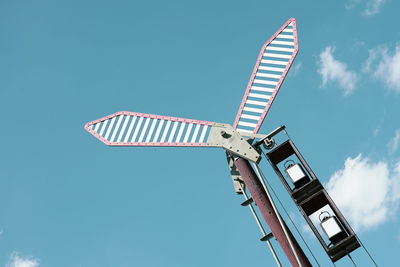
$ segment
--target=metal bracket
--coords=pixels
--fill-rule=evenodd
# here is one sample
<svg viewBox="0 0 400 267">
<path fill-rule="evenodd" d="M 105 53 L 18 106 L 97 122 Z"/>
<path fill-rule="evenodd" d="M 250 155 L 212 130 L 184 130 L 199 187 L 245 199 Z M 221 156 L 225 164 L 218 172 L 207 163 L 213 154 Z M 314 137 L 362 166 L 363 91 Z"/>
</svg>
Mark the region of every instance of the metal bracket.
<svg viewBox="0 0 400 267">
<path fill-rule="evenodd" d="M 274 147 L 275 143 L 275 141 L 271 138 L 276 135 L 283 130 L 285 130 L 286 127 L 283 125 L 274 130 L 270 133 L 266 135 L 262 136 L 264 137 L 259 140 L 259 141 L 254 144 L 254 147 L 258 147 L 260 145 L 264 143 L 265 147 L 268 149 L 270 149 Z"/>
<path fill-rule="evenodd" d="M 234 188 L 235 192 L 238 194 L 243 194 L 242 189 L 243 186 L 244 188 L 244 184 L 241 185 L 242 181 L 240 174 L 236 168 L 235 164 L 234 163 L 234 158 L 230 153 L 226 152 L 227 162 L 228 160 L 228 165 Z"/>
<path fill-rule="evenodd" d="M 267 241 L 274 237 L 272 233 L 271 232 L 265 235 L 261 238 L 259 239 L 262 241 Z"/>
<path fill-rule="evenodd" d="M 250 144 L 245 137 L 244 137 L 235 129 L 231 125 L 227 124 L 218 123 L 214 123 L 209 135 L 207 142 L 209 146 L 213 146 L 222 147 L 226 150 L 238 156 L 257 163 L 260 161 L 261 157 L 258 151 Z"/>
</svg>

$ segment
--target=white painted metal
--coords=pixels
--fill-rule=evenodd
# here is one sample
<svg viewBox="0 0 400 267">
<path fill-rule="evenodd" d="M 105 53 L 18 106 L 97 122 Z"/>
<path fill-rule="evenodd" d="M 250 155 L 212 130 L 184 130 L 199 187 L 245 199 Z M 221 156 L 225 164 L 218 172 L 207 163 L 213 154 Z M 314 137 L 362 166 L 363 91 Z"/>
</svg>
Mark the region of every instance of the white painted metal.
<svg viewBox="0 0 400 267">
<path fill-rule="evenodd" d="M 99 127 L 101 123 L 100 122 L 96 124 L 94 128 L 94 131 L 97 132 L 98 132 Z"/>
<path fill-rule="evenodd" d="M 237 131 L 242 132 L 252 133 L 254 132 L 249 130 L 238 128 L 237 127 Z"/>
<path fill-rule="evenodd" d="M 279 72 L 283 72 L 286 70 L 283 68 L 272 67 L 266 66 L 262 66 L 260 65 L 258 69 L 260 70 L 271 71 Z"/>
<path fill-rule="evenodd" d="M 278 83 L 279 82 L 266 80 L 254 79 L 254 83 L 264 84 L 271 85 L 277 85 Z"/>
<path fill-rule="evenodd" d="M 147 130 L 150 120 L 150 118 L 146 118 L 145 123 L 142 129 L 141 133 L 139 137 L 138 142 L 142 142 Z"/>
<path fill-rule="evenodd" d="M 193 125 L 191 122 L 188 126 L 188 130 L 187 128 L 186 132 L 183 142 L 185 143 L 187 142 L 191 132 Z"/>
<path fill-rule="evenodd" d="M 124 116 L 123 115 L 119 115 L 121 116 L 118 116 L 118 118 L 116 126 L 113 131 L 110 141 L 110 142 L 114 142 L 115 137 L 117 132 L 118 132 L 121 122 Z"/>
<path fill-rule="evenodd" d="M 186 125 L 186 123 L 182 122 L 184 123 L 181 123 L 180 129 L 179 129 L 177 137 L 175 141 L 176 142 L 180 142 L 181 136 L 182 138 L 183 131 Z"/>
<path fill-rule="evenodd" d="M 294 52 L 294 48 L 287 48 L 272 46 L 268 46 L 267 45 L 266 50 L 278 51 L 289 52 Z"/>
<path fill-rule="evenodd" d="M 252 123 L 241 121 L 239 121 L 238 125 L 249 127 L 256 127 L 257 124 L 256 123 Z"/>
<path fill-rule="evenodd" d="M 172 122 L 168 120 L 164 130 L 163 133 L 162 137 L 161 138 L 160 142 L 163 142 L 161 143 L 165 142 L 166 137 L 168 133 L 169 128 L 171 123 Z"/>
<path fill-rule="evenodd" d="M 263 113 L 264 110 L 262 109 L 247 107 L 246 106 L 242 109 L 245 111 L 253 112 L 258 113 Z"/>
<path fill-rule="evenodd" d="M 284 41 L 274 40 L 270 43 L 276 45 L 283 45 L 294 46 L 294 42 Z"/>
<path fill-rule="evenodd" d="M 293 29 L 286 29 L 288 28 L 285 29 L 281 32 L 288 32 L 293 33 Z"/>
<path fill-rule="evenodd" d="M 266 92 L 272 92 L 270 93 L 274 92 L 274 88 L 267 88 L 258 86 L 254 86 L 254 84 L 251 88 L 251 90 L 261 91 Z"/>
<path fill-rule="evenodd" d="M 152 119 L 152 121 L 149 132 L 146 138 L 145 142 L 150 142 L 151 137 L 153 133 L 157 120 L 158 119 Z"/>
<path fill-rule="evenodd" d="M 258 121 L 260 117 L 261 116 L 257 116 L 246 114 L 243 113 L 241 116 L 241 118 L 247 119 L 254 120 Z"/>
<path fill-rule="evenodd" d="M 115 121 L 116 116 L 115 118 L 114 116 L 111 120 L 110 124 L 107 130 L 107 132 L 104 138 L 105 138 L 107 141 L 109 136 Z"/>
<path fill-rule="evenodd" d="M 157 128 L 156 133 L 153 139 L 153 142 L 158 142 L 158 138 L 160 134 L 162 127 L 164 123 L 164 120 L 160 120 L 159 124 Z"/>
<path fill-rule="evenodd" d="M 172 142 L 174 136 L 179 122 L 175 121 L 173 125 L 172 129 L 167 142 Z"/>
<path fill-rule="evenodd" d="M 134 125 L 137 118 L 138 117 L 133 117 L 131 121 L 130 125 L 128 129 L 128 131 L 125 137 L 124 142 L 127 142 L 133 128 L 133 124 Z"/>
<path fill-rule="evenodd" d="M 270 95 L 266 95 L 254 93 L 249 93 L 249 97 L 251 97 L 263 99 L 267 99 L 267 100 L 271 97 Z"/>
<path fill-rule="evenodd" d="M 279 78 L 283 75 L 281 75 L 266 73 L 258 72 L 257 71 L 256 76 L 261 77 L 272 78 L 277 79 L 281 79 Z"/>
<path fill-rule="evenodd" d="M 137 125 L 136 125 L 134 133 L 132 137 L 131 142 L 135 142 L 136 138 L 141 127 L 141 125 L 143 121 L 143 117 L 139 117 L 139 120 Z"/>
<path fill-rule="evenodd" d="M 124 133 L 128 122 L 130 117 L 128 116 L 124 116 L 123 114 L 124 119 L 125 118 L 124 122 L 122 126 L 122 128 L 118 136 L 117 141 L 118 142 L 120 142 Z"/>
<path fill-rule="evenodd" d="M 280 34 L 275 38 L 288 39 L 294 39 L 294 36 L 292 35 Z"/>
<path fill-rule="evenodd" d="M 104 131 L 106 127 L 106 125 L 107 125 L 109 120 L 105 120 L 105 122 L 104 120 L 99 134 L 101 136 L 103 136 Z"/>
<path fill-rule="evenodd" d="M 204 125 L 200 136 L 199 142 L 201 143 L 205 141 L 204 139 L 208 128 L 208 125 Z"/>
<path fill-rule="evenodd" d="M 289 59 L 291 58 L 291 55 L 282 54 L 270 53 L 264 53 L 263 56 L 266 57 L 278 58 Z"/>
<path fill-rule="evenodd" d="M 197 136 L 199 131 L 200 125 L 201 124 L 197 124 L 195 128 L 194 132 L 192 136 L 191 142 L 196 142 Z"/>
<path fill-rule="evenodd" d="M 288 62 L 283 61 L 281 61 L 271 60 L 263 59 L 262 58 L 261 63 L 268 64 L 281 65 L 285 65 L 286 67 L 287 63 Z"/>
<path fill-rule="evenodd" d="M 267 104 L 267 102 L 266 102 L 251 100 L 248 99 L 246 102 L 246 104 L 249 104 L 261 106 L 266 106 Z"/>
</svg>

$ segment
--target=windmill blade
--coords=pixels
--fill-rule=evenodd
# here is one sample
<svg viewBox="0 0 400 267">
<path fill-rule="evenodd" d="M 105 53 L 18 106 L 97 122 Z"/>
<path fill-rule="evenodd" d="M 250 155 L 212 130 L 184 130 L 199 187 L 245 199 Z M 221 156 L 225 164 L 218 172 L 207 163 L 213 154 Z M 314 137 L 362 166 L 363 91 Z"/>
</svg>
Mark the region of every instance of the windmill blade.
<svg viewBox="0 0 400 267">
<path fill-rule="evenodd" d="M 195 120 L 132 112 L 118 112 L 97 120 L 88 123 L 84 126 L 87 131 L 106 144 L 110 146 L 209 146 L 207 142 L 213 122 Z"/>
<path fill-rule="evenodd" d="M 298 52 L 298 45 L 296 23 L 295 19 L 291 18 L 263 45 L 257 60 L 242 101 L 233 126 L 240 132 L 244 132 L 257 133 L 273 102 Z"/>
</svg>

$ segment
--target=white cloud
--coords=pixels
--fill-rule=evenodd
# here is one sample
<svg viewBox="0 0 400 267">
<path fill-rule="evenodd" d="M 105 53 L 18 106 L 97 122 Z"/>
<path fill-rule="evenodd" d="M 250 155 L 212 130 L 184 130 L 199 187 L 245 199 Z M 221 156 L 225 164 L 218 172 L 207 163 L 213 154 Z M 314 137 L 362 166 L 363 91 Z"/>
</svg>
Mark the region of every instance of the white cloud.
<svg viewBox="0 0 400 267">
<path fill-rule="evenodd" d="M 383 47 L 381 46 L 379 47 L 373 48 L 368 51 L 369 53 L 369 55 L 366 61 L 364 62 L 362 70 L 363 72 L 367 73 L 372 71 L 372 67 L 376 61 L 380 56 L 381 52 L 382 54 Z"/>
<path fill-rule="evenodd" d="M 344 165 L 344 168 L 334 173 L 326 185 L 327 190 L 335 202 L 353 227 L 357 231 L 372 229 L 385 222 L 394 215 L 398 206 L 400 198 L 400 162 L 391 170 L 386 162 L 382 162 L 371 163 L 368 158 L 363 158 L 361 154 L 354 158 L 347 158 Z"/>
<path fill-rule="evenodd" d="M 363 68 L 363 72 L 373 72 L 374 77 L 384 82 L 388 87 L 396 92 L 400 93 L 400 43 L 395 48 L 394 52 L 391 54 L 387 46 L 379 46 L 375 48 L 369 50 L 369 56 L 364 63 Z"/>
<path fill-rule="evenodd" d="M 379 126 L 373 129 L 373 136 L 377 136 L 380 132 L 381 131 L 381 127 Z"/>
<path fill-rule="evenodd" d="M 364 9 L 363 14 L 367 16 L 371 16 L 376 14 L 379 13 L 380 9 L 381 9 L 382 5 L 385 1 L 386 0 L 371 0 L 367 2 L 365 10 Z"/>
<path fill-rule="evenodd" d="M 351 9 L 358 5 L 361 1 L 362 0 L 350 0 L 345 4 L 345 8 L 347 9 Z"/>
<path fill-rule="evenodd" d="M 388 145 L 390 154 L 394 154 L 398 149 L 400 144 L 400 129 L 398 129 L 395 134 L 395 135 L 391 140 Z"/>
<path fill-rule="evenodd" d="M 345 96 L 349 95 L 350 93 L 354 91 L 356 84 L 358 78 L 355 72 L 349 71 L 346 64 L 334 58 L 333 51 L 334 53 L 335 48 L 331 46 L 327 46 L 320 54 L 318 63 L 319 67 L 318 71 L 322 77 L 322 85 L 324 86 L 330 81 L 337 81 L 344 91 Z"/>
<path fill-rule="evenodd" d="M 375 15 L 380 12 L 380 10 L 382 6 L 386 0 L 368 0 L 366 3 L 365 8 L 362 13 L 363 15 L 367 16 L 371 16 Z M 350 0 L 345 4 L 345 8 L 347 9 L 351 9 L 354 8 L 362 2 L 361 0 Z"/>
<path fill-rule="evenodd" d="M 38 267 L 39 265 L 39 260 L 31 257 L 26 257 L 24 258 L 20 256 L 19 255 L 17 252 L 13 252 L 10 257 L 10 259 L 8 263 L 7 263 L 5 267 Z"/>
<path fill-rule="evenodd" d="M 294 71 L 293 74 L 294 76 L 297 75 L 297 74 L 300 70 L 302 66 L 302 62 L 298 62 L 294 67 Z"/>
<path fill-rule="evenodd" d="M 381 49 L 378 53 L 380 52 L 380 60 L 374 73 L 375 76 L 385 82 L 388 87 L 399 93 L 400 93 L 400 45 L 397 45 L 393 54 L 389 53 L 387 48 Z"/>
</svg>

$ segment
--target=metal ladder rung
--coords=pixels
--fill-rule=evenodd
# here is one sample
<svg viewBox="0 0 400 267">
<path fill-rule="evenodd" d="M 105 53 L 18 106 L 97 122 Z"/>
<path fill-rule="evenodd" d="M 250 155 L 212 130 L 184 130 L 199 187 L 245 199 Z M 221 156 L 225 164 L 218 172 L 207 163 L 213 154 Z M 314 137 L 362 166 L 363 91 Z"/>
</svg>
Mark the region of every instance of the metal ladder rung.
<svg viewBox="0 0 400 267">
<path fill-rule="evenodd" d="M 253 204 L 253 200 L 251 196 L 250 198 L 249 198 L 242 203 L 240 204 L 243 206 L 247 206 L 251 204 L 252 202 Z"/>
<path fill-rule="evenodd" d="M 261 238 L 259 239 L 262 241 L 267 241 L 274 237 L 272 233 L 271 232 L 267 234 Z"/>
</svg>

